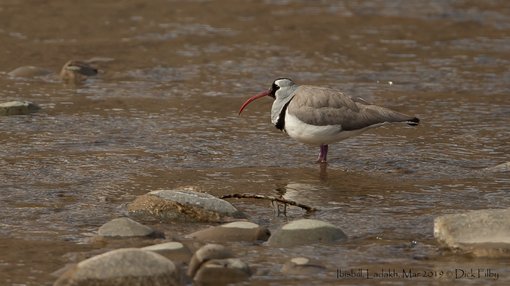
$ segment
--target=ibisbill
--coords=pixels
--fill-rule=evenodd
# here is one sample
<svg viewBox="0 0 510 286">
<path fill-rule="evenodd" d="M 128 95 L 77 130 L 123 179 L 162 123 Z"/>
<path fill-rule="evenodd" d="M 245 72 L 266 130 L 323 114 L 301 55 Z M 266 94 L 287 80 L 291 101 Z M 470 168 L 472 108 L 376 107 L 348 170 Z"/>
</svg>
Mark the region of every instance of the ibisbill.
<svg viewBox="0 0 510 286">
<path fill-rule="evenodd" d="M 289 78 L 278 78 L 272 84 L 270 88 L 251 97 L 240 107 L 239 114 L 252 102 L 257 99 L 268 96 L 274 99 L 271 110 L 271 121 L 277 128 L 299 142 L 321 147 L 317 162 L 322 163 L 327 163 L 328 145 L 360 134 L 369 129 L 380 126 L 385 123 L 403 122 L 415 127 L 420 121 L 417 117 L 408 115 L 380 106 L 372 104 L 358 97 L 350 97 L 340 91 L 330 88 L 308 85 L 298 85 Z"/>
</svg>

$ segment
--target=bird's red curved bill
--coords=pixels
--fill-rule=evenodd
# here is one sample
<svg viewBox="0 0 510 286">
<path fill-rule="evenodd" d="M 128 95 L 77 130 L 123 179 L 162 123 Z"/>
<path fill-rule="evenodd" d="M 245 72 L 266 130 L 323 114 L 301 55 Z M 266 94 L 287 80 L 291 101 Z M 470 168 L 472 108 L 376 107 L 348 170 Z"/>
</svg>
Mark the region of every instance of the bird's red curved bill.
<svg viewBox="0 0 510 286">
<path fill-rule="evenodd" d="M 268 96 L 270 92 L 268 91 L 264 91 L 251 97 L 245 102 L 243 104 L 240 109 L 238 114 L 242 114 L 241 113 L 245 108 L 248 104 L 257 99 L 266 96 Z"/>
</svg>

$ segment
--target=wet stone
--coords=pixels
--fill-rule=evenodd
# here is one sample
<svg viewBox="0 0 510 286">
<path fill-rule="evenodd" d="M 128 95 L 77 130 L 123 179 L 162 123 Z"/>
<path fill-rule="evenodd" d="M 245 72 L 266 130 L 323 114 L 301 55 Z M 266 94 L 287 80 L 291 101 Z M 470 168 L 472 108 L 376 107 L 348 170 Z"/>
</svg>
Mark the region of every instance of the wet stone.
<svg viewBox="0 0 510 286">
<path fill-rule="evenodd" d="M 47 69 L 34 66 L 21 66 L 9 72 L 8 73 L 9 76 L 16 77 L 20 77 L 27 78 L 44 76 L 48 75 L 52 73 L 51 71 Z"/>
<path fill-rule="evenodd" d="M 206 193 L 197 192 L 185 189 L 177 189 L 175 190 L 158 190 L 139 197 L 128 206 L 128 210 L 131 215 L 142 218 L 144 220 L 156 219 L 162 221 L 189 221 L 220 222 L 233 218 L 241 218 L 245 216 L 228 202 Z"/>
<path fill-rule="evenodd" d="M 196 273 L 193 279 L 196 282 L 207 284 L 208 283 L 213 283 L 216 285 L 222 285 L 230 283 L 234 283 L 246 280 L 252 275 L 251 271 L 248 264 L 237 258 L 229 258 L 225 259 L 216 259 L 210 260 L 204 263 L 199 269 Z"/>
<path fill-rule="evenodd" d="M 492 167 L 487 168 L 484 170 L 491 172 L 510 172 L 510 162 L 506 162 Z"/>
<path fill-rule="evenodd" d="M 110 221 L 101 226 L 98 231 L 98 235 L 105 237 L 140 237 L 151 236 L 155 234 L 155 231 L 151 228 L 135 221 L 129 218 L 117 218 Z"/>
<path fill-rule="evenodd" d="M 206 262 L 213 259 L 222 259 L 229 258 L 233 257 L 233 253 L 222 245 L 216 244 L 207 244 L 196 251 L 193 255 L 190 261 L 187 273 L 189 277 L 193 278 L 200 267 Z"/>
<path fill-rule="evenodd" d="M 190 259 L 192 255 L 191 251 L 183 244 L 179 242 L 168 242 L 164 243 L 148 246 L 141 248 L 143 250 L 152 251 L 162 255 L 166 257 L 176 263 L 187 263 Z"/>
<path fill-rule="evenodd" d="M 94 64 L 107 63 L 115 61 L 115 59 L 110 57 L 104 57 L 97 56 L 90 58 L 84 61 L 89 64 Z"/>
<path fill-rule="evenodd" d="M 272 246 L 285 247 L 318 243 L 330 243 L 338 241 L 345 240 L 347 237 L 341 229 L 327 222 L 310 219 L 299 219 L 286 224 L 269 237 L 268 244 Z"/>
<path fill-rule="evenodd" d="M 265 227 L 262 227 L 257 224 L 251 222 L 243 221 L 239 221 L 220 225 L 221 226 L 212 227 L 192 233 L 188 236 L 197 240 L 206 241 L 259 241 L 257 240 L 265 241 L 269 238 L 270 234 L 269 230 Z"/>
<path fill-rule="evenodd" d="M 471 254 L 475 256 L 492 257 L 510 257 L 510 208 L 505 209 L 490 209 L 471 211 L 464 213 L 443 215 L 434 219 L 434 235 L 437 240 L 443 243 L 452 249 Z"/>
<path fill-rule="evenodd" d="M 108 58 L 93 58 L 87 61 L 70 60 L 65 63 L 61 69 L 59 75 L 62 80 L 67 83 L 78 84 L 83 82 L 89 77 L 94 76 L 98 74 L 98 69 L 91 65 L 92 63 L 101 62 L 105 62 L 113 60 Z M 41 77 L 45 76 L 54 75 L 52 71 L 47 69 L 34 66 L 21 66 L 9 72 L 8 75 L 12 77 L 29 78 Z"/>
<path fill-rule="evenodd" d="M 62 80 L 68 83 L 72 83 L 77 84 L 85 81 L 88 77 L 97 75 L 98 71 L 95 67 L 92 67 L 88 62 L 73 60 L 69 60 L 71 61 L 66 62 L 62 68 L 59 75 Z"/>
<path fill-rule="evenodd" d="M 111 286 L 160 285 L 179 285 L 178 281 L 178 272 L 172 261 L 154 252 L 130 248 L 111 251 L 80 262 L 75 267 L 71 268 L 58 278 L 54 285 L 57 286 L 105 285 Z"/>
<path fill-rule="evenodd" d="M 25 101 L 12 101 L 10 102 L 0 103 L 0 115 L 8 116 L 11 115 L 26 115 L 35 112 L 37 112 L 40 108 L 39 106 L 31 102 Z"/>
<path fill-rule="evenodd" d="M 326 268 L 319 263 L 308 258 L 302 257 L 297 257 L 292 259 L 284 264 L 281 271 L 286 274 L 291 275 L 315 275 L 320 272 L 324 271 Z"/>
</svg>

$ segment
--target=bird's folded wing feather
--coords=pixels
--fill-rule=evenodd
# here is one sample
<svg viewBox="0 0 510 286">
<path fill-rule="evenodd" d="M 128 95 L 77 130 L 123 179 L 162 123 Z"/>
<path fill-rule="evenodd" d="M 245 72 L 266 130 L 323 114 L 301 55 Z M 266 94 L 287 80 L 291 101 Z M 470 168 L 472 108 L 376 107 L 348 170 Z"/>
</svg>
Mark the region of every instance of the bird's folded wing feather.
<svg viewBox="0 0 510 286">
<path fill-rule="evenodd" d="M 413 117 L 382 107 L 370 104 L 360 98 L 352 98 L 336 90 L 326 88 L 311 86 L 300 86 L 295 92 L 294 97 L 288 107 L 288 112 L 307 124 L 320 126 L 331 125 L 340 125 L 343 130 L 352 130 L 361 129 L 376 124 L 387 122 L 398 122 L 411 120 Z"/>
</svg>

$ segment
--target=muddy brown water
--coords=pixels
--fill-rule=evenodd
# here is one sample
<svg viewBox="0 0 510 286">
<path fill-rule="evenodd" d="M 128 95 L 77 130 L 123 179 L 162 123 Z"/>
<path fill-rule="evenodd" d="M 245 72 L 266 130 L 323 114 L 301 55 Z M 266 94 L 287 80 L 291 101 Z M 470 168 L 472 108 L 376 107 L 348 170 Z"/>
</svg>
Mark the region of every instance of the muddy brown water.
<svg viewBox="0 0 510 286">
<path fill-rule="evenodd" d="M 449 284 L 493 285 L 510 283 L 509 260 L 473 258 L 445 251 L 433 238 L 433 218 L 439 215 L 475 209 L 510 207 L 510 181 L 508 173 L 486 173 L 482 169 L 510 161 L 510 4 L 506 1 L 380 1 L 133 1 L 56 1 L 0 1 L 0 101 L 31 100 L 44 107 L 38 114 L 0 118 L 0 285 L 51 285 L 55 279 L 50 274 L 61 267 L 116 247 L 148 245 L 150 241 L 99 243 L 90 240 L 102 223 L 125 214 L 125 204 L 142 194 L 155 189 L 194 186 L 215 195 L 234 193 L 279 194 L 322 210 L 307 216 L 300 209 L 290 208 L 286 216 L 277 216 L 269 204 L 243 200 L 230 201 L 250 216 L 251 220 L 273 229 L 290 220 L 306 217 L 326 220 L 342 228 L 351 237 L 347 243 L 286 248 L 232 244 L 233 249 L 256 269 L 250 283 L 259 285 L 348 284 L 364 285 Z M 330 146 L 330 162 L 324 170 L 314 163 L 319 148 L 298 144 L 274 128 L 269 121 L 270 99 L 255 102 L 238 118 L 237 110 L 246 98 L 268 87 L 275 78 L 284 76 L 301 83 L 327 86 L 421 118 L 422 123 L 418 128 L 390 125 Z M 81 86 L 68 86 L 51 76 L 23 79 L 8 77 L 7 72 L 19 66 L 32 65 L 57 71 L 68 59 L 113 58 L 112 62 L 99 63 L 100 75 Z M 497 281 L 486 278 L 418 278 L 342 279 L 335 270 L 362 269 L 378 271 L 410 269 L 424 273 L 485 269 L 500 273 Z M 318 259 L 329 271 L 306 277 L 282 276 L 279 266 L 296 255 Z M 151 224 L 171 237 L 202 229 L 206 224 Z"/>
</svg>

